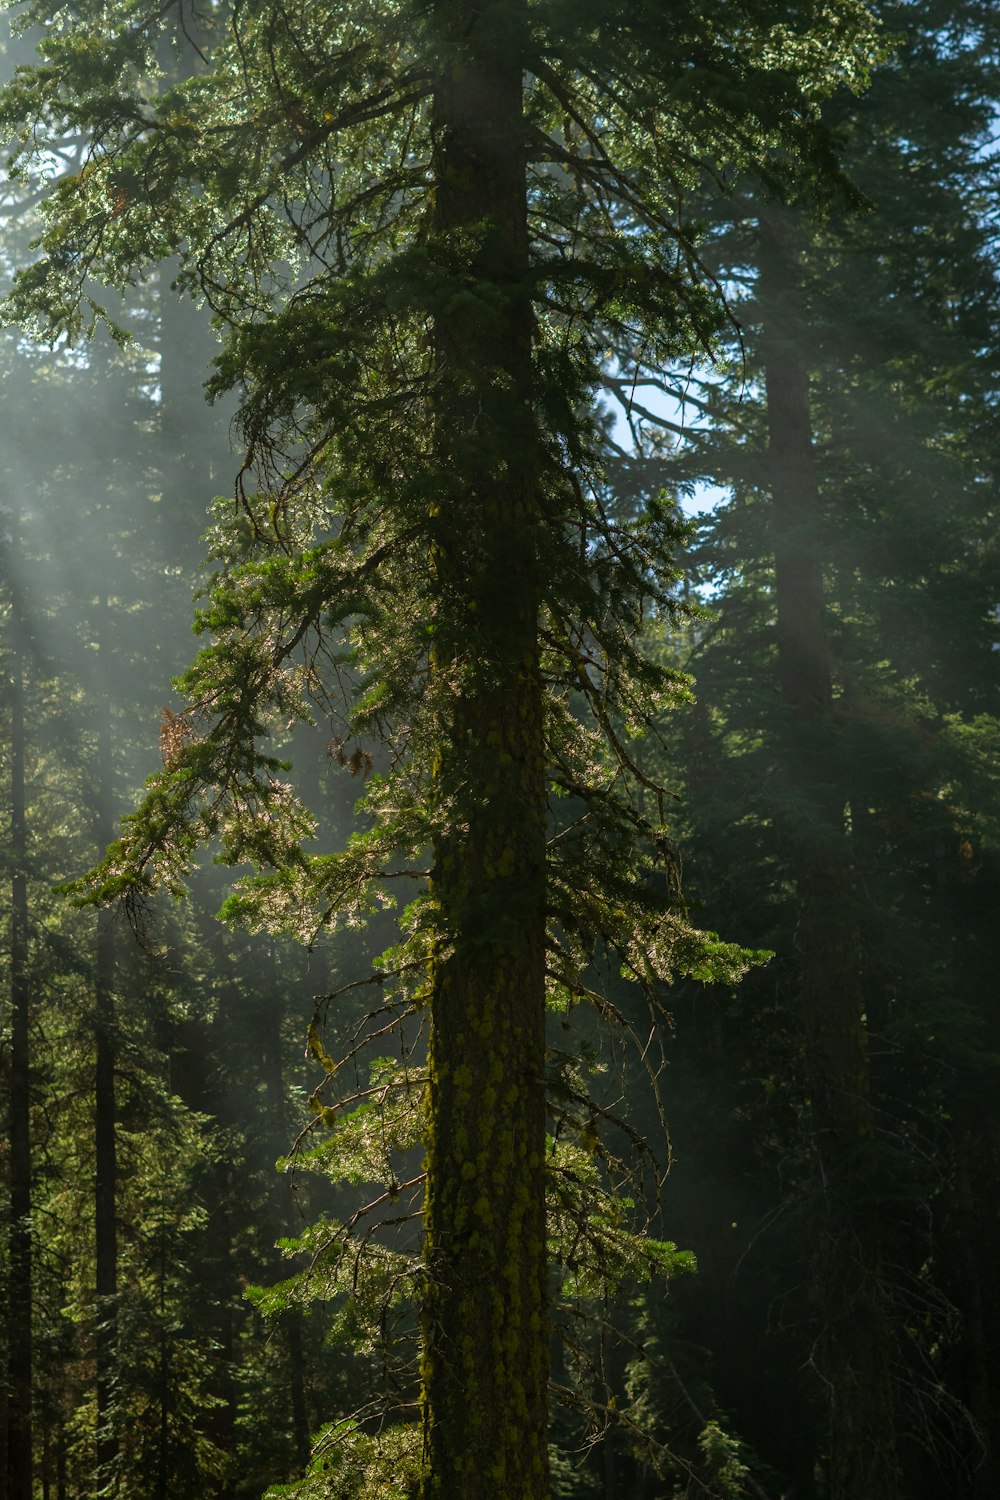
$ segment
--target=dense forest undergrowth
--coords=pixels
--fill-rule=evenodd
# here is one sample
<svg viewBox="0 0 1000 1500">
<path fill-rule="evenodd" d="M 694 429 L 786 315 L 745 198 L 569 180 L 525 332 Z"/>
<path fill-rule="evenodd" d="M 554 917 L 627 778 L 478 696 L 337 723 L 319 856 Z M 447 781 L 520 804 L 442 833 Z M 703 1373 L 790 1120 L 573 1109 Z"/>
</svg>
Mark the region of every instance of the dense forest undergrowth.
<svg viewBox="0 0 1000 1500">
<path fill-rule="evenodd" d="M 992 1500 L 1000 1491 L 998 896 L 1000 892 L 997 123 L 999 16 L 987 0 L 809 4 L 503 0 L 66 4 L 11 7 L 0 106 L 8 157 L 0 226 L 7 319 L 0 343 L 0 765 L 9 829 L 3 860 L 2 1178 L 0 1500 L 245 1500 L 264 1495 L 440 1500 Z"/>
</svg>

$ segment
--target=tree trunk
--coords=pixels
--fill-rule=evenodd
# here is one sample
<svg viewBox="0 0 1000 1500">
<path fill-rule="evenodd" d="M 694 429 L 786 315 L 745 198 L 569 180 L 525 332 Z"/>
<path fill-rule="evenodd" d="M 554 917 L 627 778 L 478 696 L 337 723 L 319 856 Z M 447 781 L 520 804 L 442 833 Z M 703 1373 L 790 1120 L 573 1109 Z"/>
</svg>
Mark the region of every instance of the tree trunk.
<svg viewBox="0 0 1000 1500">
<path fill-rule="evenodd" d="M 877 1213 L 860 1190 L 872 1133 L 865 1007 L 861 984 L 853 873 L 844 824 L 844 768 L 836 765 L 830 652 L 826 637 L 819 492 L 814 465 L 808 383 L 800 352 L 804 328 L 790 231 L 775 213 L 763 221 L 760 294 L 773 512 L 778 687 L 790 712 L 784 767 L 802 810 L 788 836 L 797 890 L 801 1006 L 805 1039 L 805 1068 L 823 1202 L 813 1266 L 821 1325 L 817 1358 L 830 1398 L 829 1500 L 894 1500 L 900 1493 L 891 1362 L 891 1325 L 883 1279 Z"/>
<path fill-rule="evenodd" d="M 97 1411 L 96 1454 L 98 1487 L 108 1484 L 118 1445 L 113 1415 L 117 1349 L 117 1123 L 115 1094 L 114 915 L 109 909 L 98 912 L 95 963 L 95 1157 L 96 1393 Z M 110 706 L 105 703 L 98 741 L 96 836 L 99 851 L 102 855 L 113 834 L 110 777 L 111 757 Z M 108 600 L 100 605 L 98 641 L 102 666 L 107 660 Z"/>
<path fill-rule="evenodd" d="M 268 1158 L 267 1167 L 272 1173 L 270 1185 L 270 1238 L 277 1239 L 296 1232 L 298 1220 L 293 1174 L 273 1172 L 273 1162 L 288 1152 L 293 1132 L 289 1128 L 285 1083 L 285 1051 L 282 1026 L 286 1004 L 276 943 L 268 940 L 260 968 L 266 979 L 261 993 L 262 1011 L 257 1021 L 262 1047 L 262 1075 L 265 1091 L 265 1122 L 262 1133 Z M 301 1311 L 293 1305 L 282 1313 L 281 1324 L 287 1355 L 289 1415 L 291 1419 L 292 1458 L 297 1475 L 304 1472 L 310 1456 L 311 1438 L 308 1410 L 305 1357 Z M 271 1268 L 271 1275 L 278 1280 L 284 1267 L 283 1256 L 276 1252 Z"/>
<path fill-rule="evenodd" d="M 32 1500 L 32 1258 L 29 1019 L 27 845 L 23 642 L 17 579 L 12 577 L 12 624 L 10 680 L 12 908 L 10 942 L 11 1027 L 9 1137 L 10 1233 L 9 1237 L 7 1347 L 7 1495 L 10 1500 Z"/>
<path fill-rule="evenodd" d="M 546 814 L 541 682 L 538 659 L 537 452 L 531 407 L 531 342 L 521 68 L 516 54 L 524 7 L 514 0 L 460 0 L 435 7 L 447 60 L 434 98 L 435 231 L 443 278 L 434 317 L 437 491 L 431 522 L 438 587 L 431 675 L 441 710 L 435 794 L 441 829 L 436 839 L 432 889 L 441 911 L 447 946 L 435 962 L 431 1001 L 423 1349 L 424 1500 L 478 1500 L 484 1493 L 534 1500 L 548 1495 L 546 1280 L 544 1205 L 544 865 Z"/>
<path fill-rule="evenodd" d="M 112 1417 L 116 1351 L 117 1299 L 117 1234 L 116 1207 L 117 1153 L 114 1078 L 115 1065 L 113 997 L 111 983 L 113 964 L 112 913 L 103 911 L 98 916 L 96 997 L 95 1142 L 95 1210 L 97 1414 L 97 1462 L 99 1476 L 106 1482 L 108 1468 L 118 1452 Z"/>
</svg>

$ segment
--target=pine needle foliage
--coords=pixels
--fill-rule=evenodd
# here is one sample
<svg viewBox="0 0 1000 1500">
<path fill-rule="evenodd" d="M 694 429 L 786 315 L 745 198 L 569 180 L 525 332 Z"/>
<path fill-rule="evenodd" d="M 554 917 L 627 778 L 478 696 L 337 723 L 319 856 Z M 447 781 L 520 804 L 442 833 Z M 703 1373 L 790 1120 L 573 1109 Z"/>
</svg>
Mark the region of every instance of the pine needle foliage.
<svg viewBox="0 0 1000 1500">
<path fill-rule="evenodd" d="M 187 16 L 205 56 L 195 76 L 165 87 L 157 47 L 174 7 L 35 2 L 20 14 L 43 32 L 38 65 L 21 70 L 0 99 L 0 119 L 18 137 L 13 172 L 49 188 L 38 259 L 17 278 L 7 312 L 47 338 L 76 337 L 102 318 L 116 330 L 114 300 L 161 259 L 177 257 L 180 284 L 211 305 L 224 338 L 209 394 L 237 389 L 245 458 L 234 499 L 218 505 L 209 544 L 215 568 L 195 625 L 206 644 L 180 684 L 189 726 L 89 886 L 91 899 L 139 904 L 156 885 L 179 891 L 197 847 L 215 841 L 224 862 L 253 869 L 238 880 L 225 914 L 252 927 L 292 932 L 308 944 L 406 900 L 399 944 L 375 970 L 386 1010 L 370 1031 L 401 1021 L 402 1059 L 314 1112 L 331 1137 L 308 1161 L 385 1187 L 365 1222 L 363 1258 L 341 1229 L 319 1226 L 294 1247 L 314 1260 L 289 1297 L 320 1272 L 356 1303 L 391 1307 L 406 1284 L 416 1289 L 421 1319 L 419 1426 L 409 1434 L 398 1419 L 417 1393 L 412 1378 L 389 1425 L 369 1419 L 322 1438 L 306 1493 L 355 1495 L 397 1493 L 547 1495 L 545 1277 L 560 1262 L 576 1295 L 676 1266 L 675 1249 L 632 1232 L 628 1196 L 594 1143 L 601 1121 L 562 1079 L 550 1116 L 568 1137 L 545 1145 L 545 1011 L 590 1007 L 619 1024 L 587 980 L 594 955 L 608 951 L 649 991 L 678 972 L 732 983 L 749 956 L 691 928 L 679 898 L 664 797 L 633 751 L 636 736 L 689 688 L 642 649 L 646 625 L 677 618 L 674 511 L 657 496 L 620 507 L 604 485 L 594 399 L 610 334 L 662 362 L 709 352 L 727 314 L 684 214 L 685 197 L 703 182 L 756 171 L 776 193 L 832 183 L 837 174 L 817 102 L 835 86 L 860 87 L 877 42 L 866 10 L 854 0 L 790 7 L 752 1 L 665 5 L 647 0 L 352 0 L 344 5 L 249 0 Z M 298 722 L 328 723 L 336 761 L 367 770 L 357 830 L 339 853 L 310 852 L 315 820 L 297 798 L 275 742 Z M 372 1225 L 416 1214 L 423 1194 L 423 1250 L 376 1248 Z M 53 179 L 54 149 L 68 133 L 90 142 L 82 170 Z M 417 1142 L 426 1148 L 426 1181 L 401 1166 Z M 324 1078 L 339 1071 L 318 1040 Z M 428 1017 L 428 1052 L 411 1038 Z M 543 1215 L 549 1178 L 551 1249 Z"/>
</svg>

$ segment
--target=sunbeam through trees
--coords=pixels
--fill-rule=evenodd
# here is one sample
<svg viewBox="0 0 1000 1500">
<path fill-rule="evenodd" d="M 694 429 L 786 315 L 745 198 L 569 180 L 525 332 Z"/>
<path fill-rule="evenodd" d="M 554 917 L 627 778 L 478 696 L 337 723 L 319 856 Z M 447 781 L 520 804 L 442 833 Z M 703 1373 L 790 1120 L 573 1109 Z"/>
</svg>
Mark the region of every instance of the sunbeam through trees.
<svg viewBox="0 0 1000 1500">
<path fill-rule="evenodd" d="M 1000 1305 L 992 1267 L 1000 1146 L 994 1115 L 1000 578 L 996 524 L 998 19 L 991 4 L 638 0 L 173 0 L 161 7 L 27 0 L 10 8 L 0 109 L 6 143 L 0 605 L 7 839 L 4 974 L 3 1500 L 173 1500 L 291 1495 L 318 1500 L 987 1500 L 1000 1476 Z"/>
</svg>

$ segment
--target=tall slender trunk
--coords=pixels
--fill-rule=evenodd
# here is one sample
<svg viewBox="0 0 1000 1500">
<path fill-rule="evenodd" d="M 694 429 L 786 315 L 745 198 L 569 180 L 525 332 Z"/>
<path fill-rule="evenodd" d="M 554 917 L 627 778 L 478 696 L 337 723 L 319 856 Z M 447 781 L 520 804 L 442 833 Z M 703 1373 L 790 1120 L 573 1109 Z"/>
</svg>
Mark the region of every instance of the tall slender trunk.
<svg viewBox="0 0 1000 1500">
<path fill-rule="evenodd" d="M 30 1094 L 27 835 L 25 768 L 24 661 L 23 625 L 17 577 L 12 577 L 12 618 L 10 652 L 10 705 L 12 900 L 10 942 L 11 1027 L 9 1131 L 10 1228 L 8 1254 L 7 1366 L 7 1495 L 10 1500 L 32 1500 L 32 1388 L 33 1384 Z M 17 568 L 15 539 L 11 546 Z"/>
<path fill-rule="evenodd" d="M 112 911 L 103 910 L 98 914 L 95 962 L 95 1170 L 96 1384 L 97 1410 L 96 1457 L 99 1484 L 106 1484 L 119 1447 L 113 1417 L 117 1348 L 117 1128 L 115 1088 L 114 934 Z M 110 781 L 111 751 L 110 706 L 105 702 L 98 737 L 98 773 L 96 835 L 101 854 L 113 835 L 112 796 Z M 99 603 L 98 645 L 102 664 L 107 661 L 108 600 Z"/>
<path fill-rule="evenodd" d="M 113 966 L 113 938 L 110 912 L 99 913 L 97 945 L 95 1110 L 95 1245 L 96 1267 L 97 1464 L 99 1475 L 105 1477 L 119 1450 L 113 1422 L 113 1391 L 116 1367 L 117 1325 L 117 1225 L 116 1214 L 117 1152 L 114 1076 L 115 1071 L 114 1008 L 111 982 Z"/>
<path fill-rule="evenodd" d="M 262 1055 L 262 1075 L 266 1096 L 266 1119 L 264 1138 L 270 1162 L 287 1153 L 291 1138 L 286 1105 L 284 1057 L 282 1026 L 284 1007 L 276 945 L 270 940 L 262 966 L 266 981 L 262 997 L 264 1009 L 261 1031 Z M 288 1356 L 288 1394 L 293 1456 L 298 1471 L 304 1472 L 310 1455 L 311 1439 L 308 1413 L 301 1311 L 291 1306 L 282 1314 L 281 1325 Z M 280 1237 L 293 1233 L 297 1218 L 292 1175 L 284 1173 L 272 1176 L 270 1198 L 273 1231 Z M 281 1273 L 282 1259 L 280 1253 L 275 1256 L 273 1271 L 276 1276 Z"/>
<path fill-rule="evenodd" d="M 435 799 L 443 820 L 434 850 L 433 892 L 441 911 L 448 946 L 435 964 L 431 1002 L 422 1390 L 424 1445 L 423 1500 L 471 1500 L 485 1493 L 536 1500 L 548 1495 L 546 1281 L 544 1214 L 544 857 L 546 812 L 541 680 L 538 659 L 538 499 L 531 397 L 532 318 L 529 299 L 522 83 L 517 37 L 525 13 L 521 0 L 443 0 L 434 9 L 446 60 L 433 104 L 436 245 L 443 276 L 434 318 L 437 491 L 431 520 L 438 589 L 432 670 L 441 713 Z"/>
<path fill-rule="evenodd" d="M 166 1223 L 165 1210 L 161 1204 L 159 1231 L 159 1263 L 158 1267 L 159 1303 L 158 1396 L 159 1400 L 156 1487 L 155 1492 L 156 1500 L 169 1500 L 170 1417 L 171 1399 L 170 1341 L 167 1326 L 167 1282 Z"/>
<path fill-rule="evenodd" d="M 800 352 L 804 335 L 791 230 L 776 213 L 763 221 L 760 292 L 773 512 L 778 685 L 789 711 L 785 769 L 809 807 L 809 816 L 788 838 L 797 891 L 800 989 L 805 1046 L 805 1066 L 824 1209 L 817 1231 L 814 1272 L 821 1323 L 818 1362 L 830 1396 L 829 1500 L 896 1500 L 900 1487 L 891 1363 L 891 1324 L 885 1296 L 877 1212 L 859 1189 L 872 1133 L 866 1022 L 850 851 L 844 829 L 845 769 L 835 763 L 831 654 L 826 636 L 819 492 L 814 462 L 808 380 Z"/>
<path fill-rule="evenodd" d="M 178 582 L 181 599 L 165 601 L 169 619 L 180 602 L 184 629 L 188 634 L 188 596 L 203 560 L 201 542 L 210 498 L 230 484 L 229 412 L 218 406 L 208 408 L 202 388 L 218 348 L 205 311 L 169 287 L 178 264 L 170 260 L 159 269 L 160 503 L 155 509 L 160 552 L 174 562 L 189 583 Z M 213 1392 L 222 1402 L 205 1410 L 200 1424 L 207 1438 L 225 1454 L 236 1452 L 238 1407 L 236 1314 L 232 1305 L 240 1301 L 228 1205 L 220 1204 L 212 1214 L 208 1237 L 214 1251 L 208 1284 L 184 1294 L 184 1316 L 197 1322 L 214 1352 Z M 198 1014 L 179 1018 L 165 1005 L 157 1019 L 158 1041 L 167 1061 L 170 1090 L 193 1110 L 213 1116 L 224 1106 L 216 1073 L 224 1050 L 219 1025 Z M 157 57 L 166 77 L 174 84 L 194 74 L 197 64 L 198 18 L 177 12 L 177 48 L 164 36 Z M 170 1340 L 165 1327 L 162 1332 L 159 1483 L 165 1496 L 170 1484 L 170 1413 L 173 1376 L 170 1366 Z M 160 668 L 165 702 L 170 680 L 188 656 L 181 632 L 164 638 Z M 211 918 L 204 937 L 209 955 L 218 949 L 217 923 Z M 231 1474 L 212 1482 L 212 1494 L 231 1494 Z M 224 1168 L 215 1168 L 223 1194 L 231 1190 Z M 208 898 L 194 888 L 194 907 Z"/>
</svg>

